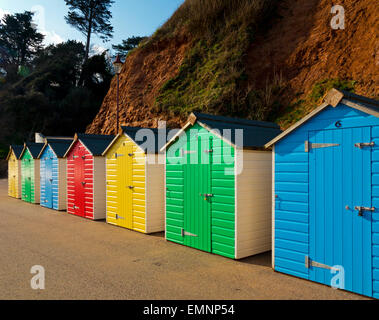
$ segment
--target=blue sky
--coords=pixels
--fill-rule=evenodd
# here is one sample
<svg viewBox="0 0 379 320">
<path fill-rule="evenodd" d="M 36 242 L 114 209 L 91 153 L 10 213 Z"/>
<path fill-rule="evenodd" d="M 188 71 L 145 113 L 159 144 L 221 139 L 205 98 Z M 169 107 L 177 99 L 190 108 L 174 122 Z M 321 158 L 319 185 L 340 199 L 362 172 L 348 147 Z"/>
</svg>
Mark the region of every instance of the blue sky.
<svg viewBox="0 0 379 320">
<path fill-rule="evenodd" d="M 111 9 L 113 16 L 112 23 L 114 27 L 114 38 L 108 43 L 104 43 L 97 37 L 92 37 L 92 44 L 104 48 L 110 48 L 112 44 L 120 44 L 122 40 L 134 35 L 139 36 L 150 35 L 161 25 L 166 21 L 184 0 L 116 0 Z M 11 13 L 22 12 L 26 10 L 36 12 L 36 22 L 40 31 L 45 34 L 45 43 L 58 43 L 70 39 L 79 40 L 84 42 L 84 38 L 80 33 L 70 26 L 66 24 L 64 17 L 67 12 L 67 7 L 64 0 L 0 0 L 0 18 L 5 13 Z"/>
</svg>

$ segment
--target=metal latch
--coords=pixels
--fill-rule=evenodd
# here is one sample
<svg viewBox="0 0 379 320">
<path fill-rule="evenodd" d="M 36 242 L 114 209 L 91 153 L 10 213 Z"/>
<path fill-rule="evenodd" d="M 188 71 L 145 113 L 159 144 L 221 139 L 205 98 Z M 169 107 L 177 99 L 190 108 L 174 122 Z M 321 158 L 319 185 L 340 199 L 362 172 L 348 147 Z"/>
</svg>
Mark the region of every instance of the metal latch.
<svg viewBox="0 0 379 320">
<path fill-rule="evenodd" d="M 183 237 L 185 236 L 198 237 L 197 235 L 187 232 L 183 229 L 181 229 L 181 236 Z"/>
<path fill-rule="evenodd" d="M 134 189 L 134 186 L 128 186 L 129 189 Z"/>
<path fill-rule="evenodd" d="M 371 208 L 369 207 L 355 206 L 355 211 L 356 209 L 359 213 L 358 214 L 359 216 L 363 216 L 363 211 L 368 211 L 373 212 L 375 211 L 375 207 L 371 207 Z"/>
<path fill-rule="evenodd" d="M 128 155 L 129 157 L 133 157 L 135 155 L 133 153 L 129 153 Z"/>
<path fill-rule="evenodd" d="M 73 156 L 73 159 L 75 159 L 79 158 L 79 156 Z"/>
<path fill-rule="evenodd" d="M 339 271 L 339 269 L 334 267 L 329 266 L 325 264 L 314 261 L 308 256 L 305 256 L 305 266 L 308 270 L 311 266 L 314 267 L 325 269 Z"/>
<path fill-rule="evenodd" d="M 123 154 L 119 154 L 115 153 L 115 158 L 117 159 L 119 157 L 125 156 Z"/>
<path fill-rule="evenodd" d="M 324 148 L 331 147 L 335 147 L 340 146 L 340 144 L 332 143 L 310 143 L 309 141 L 305 141 L 305 152 L 309 152 L 312 149 Z"/>
<path fill-rule="evenodd" d="M 115 219 L 117 220 L 121 219 L 119 220 L 125 220 L 125 218 L 120 216 L 117 214 L 115 214 Z"/>
<path fill-rule="evenodd" d="M 374 147 L 375 145 L 375 143 L 373 142 L 369 142 L 371 143 L 357 143 L 356 142 L 355 147 L 362 149 L 364 147 Z"/>
<path fill-rule="evenodd" d="M 84 186 L 86 183 L 87 182 L 82 182 L 80 183 Z"/>
<path fill-rule="evenodd" d="M 213 149 L 209 149 L 211 150 L 204 150 L 205 153 L 213 153 L 214 152 Z"/>
<path fill-rule="evenodd" d="M 182 149 L 181 152 L 181 156 L 183 156 L 189 154 L 195 154 L 196 152 L 197 151 L 185 150 Z"/>
<path fill-rule="evenodd" d="M 73 206 L 74 211 L 75 209 L 79 209 L 80 208 L 74 205 Z"/>
</svg>

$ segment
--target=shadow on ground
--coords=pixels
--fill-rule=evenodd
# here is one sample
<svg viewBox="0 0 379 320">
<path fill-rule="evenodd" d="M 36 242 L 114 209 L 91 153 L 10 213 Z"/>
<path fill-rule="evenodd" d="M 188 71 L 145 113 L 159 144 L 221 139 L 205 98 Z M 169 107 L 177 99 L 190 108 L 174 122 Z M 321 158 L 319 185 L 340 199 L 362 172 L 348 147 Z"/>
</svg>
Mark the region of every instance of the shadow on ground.
<svg viewBox="0 0 379 320">
<path fill-rule="evenodd" d="M 249 257 L 239 260 L 239 262 L 247 264 L 255 265 L 259 266 L 270 267 L 272 266 L 272 258 L 271 251 L 270 251 L 268 252 L 267 252 L 250 257 Z"/>
</svg>

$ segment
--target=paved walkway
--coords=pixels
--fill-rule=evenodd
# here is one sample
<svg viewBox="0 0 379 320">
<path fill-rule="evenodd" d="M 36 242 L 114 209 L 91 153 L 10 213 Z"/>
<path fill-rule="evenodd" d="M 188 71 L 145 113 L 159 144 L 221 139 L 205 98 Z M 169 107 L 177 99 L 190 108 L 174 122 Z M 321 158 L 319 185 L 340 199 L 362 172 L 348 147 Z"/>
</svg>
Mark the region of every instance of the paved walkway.
<svg viewBox="0 0 379 320">
<path fill-rule="evenodd" d="M 168 242 L 164 238 L 163 234 L 145 235 L 109 225 L 104 222 L 93 222 L 61 212 L 57 212 L 7 197 L 7 180 L 0 180 L 0 299 L 363 299 L 363 297 L 345 292 L 334 290 L 328 287 L 274 272 L 271 268 L 271 257 L 270 253 L 260 255 L 239 261 L 235 261 Z M 30 281 L 33 276 L 29 271 L 33 265 L 42 265 L 46 271 L 46 289 L 37 291 L 31 289 Z"/>
</svg>

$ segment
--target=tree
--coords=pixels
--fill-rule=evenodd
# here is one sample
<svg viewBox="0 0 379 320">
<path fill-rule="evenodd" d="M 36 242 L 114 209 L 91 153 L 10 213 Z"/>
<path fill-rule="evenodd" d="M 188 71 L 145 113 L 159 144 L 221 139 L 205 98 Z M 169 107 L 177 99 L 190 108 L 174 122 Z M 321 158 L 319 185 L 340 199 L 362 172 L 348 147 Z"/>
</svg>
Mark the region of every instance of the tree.
<svg viewBox="0 0 379 320">
<path fill-rule="evenodd" d="M 0 88 L 0 152 L 2 144 L 13 143 L 31 139 L 34 132 L 42 132 L 47 135 L 56 136 L 54 135 L 73 136 L 75 132 L 83 132 L 96 115 L 108 90 L 112 79 L 111 68 L 108 63 L 106 54 L 91 56 L 83 66 L 85 50 L 83 43 L 71 40 L 57 45 L 50 45 L 39 51 L 30 63 L 30 73 L 16 82 Z M 80 76 L 83 80 L 83 85 L 78 86 Z"/>
<path fill-rule="evenodd" d="M 32 22 L 34 13 L 26 11 L 24 13 L 6 14 L 0 22 L 0 68 L 3 68 L 7 72 L 13 70 L 13 72 L 21 66 L 25 66 L 42 47 L 44 36 L 38 32 Z"/>
<path fill-rule="evenodd" d="M 65 0 L 67 6 L 69 6 L 69 13 L 65 18 L 66 22 L 81 32 L 86 38 L 86 48 L 84 61 L 85 63 L 88 59 L 92 34 L 96 34 L 105 42 L 113 37 L 113 28 L 109 21 L 112 17 L 112 14 L 109 9 L 114 2 L 114 0 Z"/>
<path fill-rule="evenodd" d="M 113 49 L 116 50 L 116 54 L 120 55 L 123 58 L 125 58 L 128 52 L 133 49 L 137 47 L 141 42 L 147 38 L 147 37 L 134 36 L 127 39 L 128 40 L 123 40 L 121 44 L 112 46 Z"/>
</svg>

